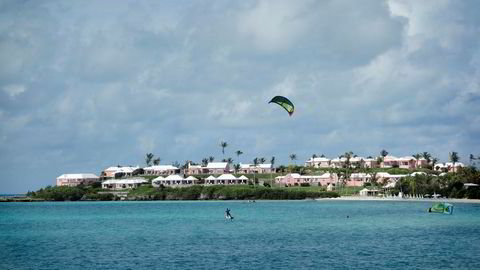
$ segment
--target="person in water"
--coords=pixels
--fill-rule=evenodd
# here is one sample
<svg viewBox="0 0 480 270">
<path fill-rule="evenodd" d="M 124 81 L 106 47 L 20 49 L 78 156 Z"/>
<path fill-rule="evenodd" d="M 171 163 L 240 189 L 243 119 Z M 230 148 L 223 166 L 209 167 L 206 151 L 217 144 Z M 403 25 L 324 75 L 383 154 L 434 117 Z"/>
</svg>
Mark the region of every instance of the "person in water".
<svg viewBox="0 0 480 270">
<path fill-rule="evenodd" d="M 225 217 L 231 219 L 233 218 L 230 213 L 230 209 L 227 208 L 225 212 Z"/>
</svg>

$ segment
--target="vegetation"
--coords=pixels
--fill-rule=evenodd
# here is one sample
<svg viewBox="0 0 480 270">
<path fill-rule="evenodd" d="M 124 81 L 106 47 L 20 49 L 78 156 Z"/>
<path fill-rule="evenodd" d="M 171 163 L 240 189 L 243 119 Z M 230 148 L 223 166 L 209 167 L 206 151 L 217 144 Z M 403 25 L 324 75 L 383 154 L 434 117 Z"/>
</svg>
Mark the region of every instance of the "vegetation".
<svg viewBox="0 0 480 270">
<path fill-rule="evenodd" d="M 414 176 L 408 176 L 398 181 L 395 187 L 396 188 L 390 191 L 395 194 L 401 191 L 406 194 L 432 194 L 436 193 L 449 198 L 457 198 L 480 199 L 480 187 L 473 187 L 465 188 L 463 184 L 467 183 L 480 184 L 480 173 L 474 166 L 464 168 L 459 168 L 457 173 L 448 173 L 442 176 L 430 175 L 424 175 L 418 174 Z"/>
</svg>

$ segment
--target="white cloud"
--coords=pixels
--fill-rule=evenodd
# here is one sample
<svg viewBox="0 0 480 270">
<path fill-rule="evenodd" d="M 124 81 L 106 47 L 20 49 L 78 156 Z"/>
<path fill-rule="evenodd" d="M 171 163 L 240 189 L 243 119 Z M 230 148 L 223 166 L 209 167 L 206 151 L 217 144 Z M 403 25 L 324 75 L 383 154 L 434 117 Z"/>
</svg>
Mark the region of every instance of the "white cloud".
<svg viewBox="0 0 480 270">
<path fill-rule="evenodd" d="M 25 92 L 26 91 L 26 87 L 24 85 L 16 84 L 11 84 L 3 87 L 4 92 L 12 99 L 14 99 L 19 95 Z"/>
</svg>

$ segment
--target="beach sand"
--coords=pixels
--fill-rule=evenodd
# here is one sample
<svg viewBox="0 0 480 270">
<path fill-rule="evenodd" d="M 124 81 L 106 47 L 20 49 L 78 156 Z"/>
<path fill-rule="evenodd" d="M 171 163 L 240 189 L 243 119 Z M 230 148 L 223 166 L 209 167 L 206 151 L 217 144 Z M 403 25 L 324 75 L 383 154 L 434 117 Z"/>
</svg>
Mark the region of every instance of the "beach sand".
<svg viewBox="0 0 480 270">
<path fill-rule="evenodd" d="M 480 199 L 442 199 L 414 198 L 385 198 L 381 197 L 363 196 L 341 196 L 343 197 L 333 198 L 323 198 L 315 199 L 320 201 L 324 200 L 328 200 L 351 201 L 392 201 L 419 202 L 438 202 L 461 203 L 480 203 Z"/>
</svg>

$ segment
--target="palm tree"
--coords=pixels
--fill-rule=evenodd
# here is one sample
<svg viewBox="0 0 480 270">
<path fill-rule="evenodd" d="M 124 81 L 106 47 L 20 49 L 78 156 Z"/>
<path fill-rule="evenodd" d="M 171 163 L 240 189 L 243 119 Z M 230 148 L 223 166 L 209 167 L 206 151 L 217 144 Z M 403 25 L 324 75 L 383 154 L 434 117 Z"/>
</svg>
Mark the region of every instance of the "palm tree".
<svg viewBox="0 0 480 270">
<path fill-rule="evenodd" d="M 220 145 L 222 148 L 222 153 L 224 156 L 224 149 L 228 146 L 227 142 L 223 141 L 220 143 Z"/>
<path fill-rule="evenodd" d="M 239 165 L 241 164 L 235 164 L 234 167 L 235 171 L 238 172 L 241 166 Z"/>
<path fill-rule="evenodd" d="M 384 149 L 382 150 L 381 150 L 380 154 L 382 157 L 386 157 L 389 153 Z"/>
<path fill-rule="evenodd" d="M 256 177 L 255 176 L 257 168 L 258 162 L 258 158 L 256 158 L 253 160 L 254 168 L 254 174 L 253 185 L 255 186 Z"/>
<path fill-rule="evenodd" d="M 316 154 L 315 154 L 312 155 L 312 160 L 318 157 L 317 156 Z"/>
<path fill-rule="evenodd" d="M 273 176 L 272 174 L 275 162 L 275 156 L 272 156 L 270 160 L 271 166 L 271 187 L 273 187 Z"/>
<path fill-rule="evenodd" d="M 207 166 L 207 165 L 209 161 L 209 159 L 208 158 L 204 158 L 203 160 L 202 158 L 202 165 L 203 167 Z"/>
<path fill-rule="evenodd" d="M 155 165 L 159 165 L 161 160 L 161 158 L 156 158 L 158 159 L 153 160 L 153 164 Z"/>
<path fill-rule="evenodd" d="M 433 157 L 431 161 L 432 163 L 432 169 L 435 170 L 435 164 L 438 163 L 439 159 L 434 157 L 434 159 Z"/>
<path fill-rule="evenodd" d="M 147 153 L 146 156 L 145 161 L 147 166 L 150 166 L 152 160 L 154 156 L 154 154 L 152 153 Z"/>
<path fill-rule="evenodd" d="M 211 156 L 208 158 L 209 162 L 213 162 L 215 158 L 212 156 Z"/>
<path fill-rule="evenodd" d="M 422 154 L 418 153 L 413 155 L 412 155 L 416 160 L 415 167 L 419 166 L 418 165 L 418 161 L 422 156 Z"/>
<path fill-rule="evenodd" d="M 238 150 L 235 152 L 237 156 L 237 159 L 241 154 L 242 156 L 243 152 L 239 150 Z"/>
<path fill-rule="evenodd" d="M 230 164 L 234 163 L 233 162 L 233 159 L 232 158 L 228 158 L 226 161 Z"/>
<path fill-rule="evenodd" d="M 476 159 L 473 154 L 470 154 L 469 158 L 470 160 L 470 166 L 472 166 L 473 160 L 475 160 Z"/>
<path fill-rule="evenodd" d="M 292 161 L 296 160 L 297 158 L 296 154 L 290 154 L 289 156 Z M 295 163 L 296 165 L 296 162 Z"/>
<path fill-rule="evenodd" d="M 460 159 L 457 152 L 453 151 L 449 154 L 450 161 L 453 163 L 453 172 L 457 171 L 456 170 L 455 165 L 455 163 L 457 163 Z"/>
<path fill-rule="evenodd" d="M 262 157 L 262 158 L 259 159 L 259 163 L 262 164 L 264 164 L 266 161 L 266 159 Z"/>
<path fill-rule="evenodd" d="M 431 156 L 432 157 L 428 152 L 424 152 L 423 151 L 422 156 L 427 162 L 427 164 L 430 164 L 431 160 Z"/>
</svg>

